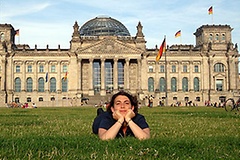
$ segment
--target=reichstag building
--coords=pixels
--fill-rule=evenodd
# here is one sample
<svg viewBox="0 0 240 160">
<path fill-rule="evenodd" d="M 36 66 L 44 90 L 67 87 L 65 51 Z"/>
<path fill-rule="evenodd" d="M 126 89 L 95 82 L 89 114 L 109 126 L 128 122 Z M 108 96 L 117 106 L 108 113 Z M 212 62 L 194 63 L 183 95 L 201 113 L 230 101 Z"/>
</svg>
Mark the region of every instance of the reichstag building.
<svg viewBox="0 0 240 160">
<path fill-rule="evenodd" d="M 149 97 L 153 97 L 154 107 L 160 104 L 169 105 L 181 104 L 184 105 L 188 102 L 198 105 L 203 105 L 207 102 L 213 103 L 215 102 L 219 103 L 230 97 L 239 98 L 239 92 L 238 49 L 237 44 L 233 44 L 231 34 L 232 28 L 228 25 L 203 25 L 199 27 L 193 35 L 196 39 L 196 45 L 177 45 L 167 46 L 166 55 L 163 55 L 160 61 L 156 62 L 156 57 L 160 46 L 153 46 L 156 48 L 146 48 L 146 42 L 141 21 L 136 26 L 136 35 L 131 35 L 125 25 L 112 17 L 96 17 L 79 26 L 76 21 L 73 25 L 73 31 L 69 48 L 62 49 L 59 45 L 56 49 L 50 49 L 48 45 L 43 49 L 39 49 L 36 44 L 33 49 L 26 44 L 15 44 L 15 37 L 16 31 L 11 24 L 0 24 L 0 54 L 1 58 L 0 65 L 0 97 L 0 106 L 5 106 L 7 102 L 35 103 L 39 106 L 80 106 L 82 99 L 89 99 L 88 105 L 93 105 L 103 101 L 108 101 L 112 94 L 120 90 L 125 90 L 137 96 L 143 105 L 147 105 Z"/>
</svg>

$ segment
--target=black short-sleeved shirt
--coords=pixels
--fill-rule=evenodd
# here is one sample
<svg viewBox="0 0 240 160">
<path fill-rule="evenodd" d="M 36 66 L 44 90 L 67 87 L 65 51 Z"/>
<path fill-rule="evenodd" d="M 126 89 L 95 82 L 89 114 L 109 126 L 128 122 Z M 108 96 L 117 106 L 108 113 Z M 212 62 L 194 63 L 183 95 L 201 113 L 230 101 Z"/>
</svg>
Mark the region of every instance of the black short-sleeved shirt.
<svg viewBox="0 0 240 160">
<path fill-rule="evenodd" d="M 93 133 L 98 134 L 98 130 L 99 128 L 103 128 L 107 130 L 116 123 L 116 120 L 112 117 L 112 113 L 108 112 L 105 112 L 95 118 L 92 127 Z M 143 115 L 139 114 L 136 114 L 136 116 L 132 118 L 132 121 L 137 124 L 140 128 L 144 129 L 149 127 Z M 127 127 L 126 134 L 126 136 L 134 136 L 133 132 L 131 131 L 130 127 Z M 117 137 L 124 137 L 123 134 L 122 128 L 118 131 Z"/>
</svg>

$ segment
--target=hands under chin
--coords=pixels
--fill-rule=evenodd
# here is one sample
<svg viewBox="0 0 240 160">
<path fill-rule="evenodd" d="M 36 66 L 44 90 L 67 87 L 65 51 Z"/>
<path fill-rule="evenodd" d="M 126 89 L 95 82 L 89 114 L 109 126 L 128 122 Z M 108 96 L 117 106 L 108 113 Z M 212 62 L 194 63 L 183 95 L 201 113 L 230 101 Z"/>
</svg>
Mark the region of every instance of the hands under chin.
<svg viewBox="0 0 240 160">
<path fill-rule="evenodd" d="M 135 114 L 132 109 L 128 109 L 128 110 L 124 118 L 126 122 L 127 120 L 128 122 L 128 120 L 133 118 L 135 115 Z"/>
<path fill-rule="evenodd" d="M 128 109 L 124 117 L 123 115 L 122 115 L 119 110 L 114 111 L 113 114 L 112 113 L 114 119 L 117 120 L 121 120 L 127 122 L 135 116 L 135 114 L 132 109 Z"/>
<path fill-rule="evenodd" d="M 124 120 L 124 116 L 121 114 L 119 110 L 117 110 L 112 113 L 114 119 L 117 120 L 122 120 L 120 119 Z"/>
</svg>

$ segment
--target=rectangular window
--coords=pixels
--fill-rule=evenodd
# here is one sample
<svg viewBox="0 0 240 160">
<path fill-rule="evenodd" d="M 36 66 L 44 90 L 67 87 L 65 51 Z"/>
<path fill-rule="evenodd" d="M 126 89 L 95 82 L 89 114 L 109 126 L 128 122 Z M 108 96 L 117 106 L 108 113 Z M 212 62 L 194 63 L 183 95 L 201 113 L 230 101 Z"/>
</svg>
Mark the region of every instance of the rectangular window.
<svg viewBox="0 0 240 160">
<path fill-rule="evenodd" d="M 44 66 L 42 65 L 39 66 L 39 71 L 40 73 L 44 72 Z"/>
<path fill-rule="evenodd" d="M 175 73 L 176 73 L 176 66 L 174 65 L 172 65 L 172 72 Z"/>
<path fill-rule="evenodd" d="M 20 66 L 16 66 L 16 72 L 19 73 L 20 71 Z"/>
<path fill-rule="evenodd" d="M 63 65 L 63 69 L 62 67 L 63 70 L 62 70 L 64 73 L 67 72 L 67 65 Z"/>
<path fill-rule="evenodd" d="M 153 72 L 153 66 L 149 66 L 149 72 Z"/>
<path fill-rule="evenodd" d="M 199 72 L 199 68 L 198 65 L 195 65 L 194 68 L 194 72 L 197 72 L 195 73 Z"/>
<path fill-rule="evenodd" d="M 56 72 L 56 66 L 55 65 L 51 65 L 51 72 Z"/>
<path fill-rule="evenodd" d="M 183 72 L 187 72 L 188 70 L 187 69 L 187 65 L 183 65 Z"/>
<path fill-rule="evenodd" d="M 216 82 L 216 90 L 219 91 L 223 91 L 223 80 L 221 79 L 217 79 Z"/>
<path fill-rule="evenodd" d="M 27 72 L 32 72 L 32 65 L 28 65 L 27 68 Z"/>
<path fill-rule="evenodd" d="M 160 67 L 160 72 L 163 72 L 161 73 L 165 72 L 165 67 L 166 66 L 162 65 Z"/>
</svg>

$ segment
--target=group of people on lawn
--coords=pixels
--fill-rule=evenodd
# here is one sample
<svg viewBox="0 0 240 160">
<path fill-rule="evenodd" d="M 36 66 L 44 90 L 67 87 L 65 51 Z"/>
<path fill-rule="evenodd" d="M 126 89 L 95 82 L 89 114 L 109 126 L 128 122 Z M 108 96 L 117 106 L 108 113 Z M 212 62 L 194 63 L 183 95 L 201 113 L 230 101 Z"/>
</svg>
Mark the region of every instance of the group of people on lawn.
<svg viewBox="0 0 240 160">
<path fill-rule="evenodd" d="M 36 103 L 32 103 L 31 107 L 30 105 L 29 107 L 29 103 L 27 103 L 27 102 L 23 104 L 21 103 L 17 103 L 13 101 L 14 102 L 11 102 L 7 103 L 7 107 L 10 108 L 20 108 L 18 107 L 25 108 L 37 108 Z"/>
</svg>

